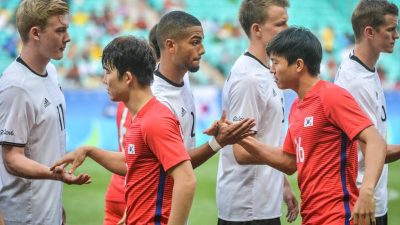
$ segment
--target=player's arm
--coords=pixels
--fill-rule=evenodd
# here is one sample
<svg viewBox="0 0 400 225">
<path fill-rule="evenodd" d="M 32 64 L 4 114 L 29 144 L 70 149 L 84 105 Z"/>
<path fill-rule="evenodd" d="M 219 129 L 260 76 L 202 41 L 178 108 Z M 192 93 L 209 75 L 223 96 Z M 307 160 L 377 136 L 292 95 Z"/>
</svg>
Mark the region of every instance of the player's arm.
<svg viewBox="0 0 400 225">
<path fill-rule="evenodd" d="M 247 151 L 240 145 L 239 144 L 235 144 L 231 147 L 233 147 L 233 151 L 235 158 L 238 163 L 242 165 L 246 165 L 250 164 L 257 165 L 265 164 L 265 162 L 259 158 L 255 157 Z M 252 135 L 253 138 L 255 138 L 255 135 Z"/>
<path fill-rule="evenodd" d="M 293 174 L 297 170 L 296 161 L 296 156 L 283 151 L 283 149 L 279 147 L 275 147 L 264 144 L 252 137 L 247 137 L 242 140 L 239 143 L 244 149 L 256 158 L 262 161 L 263 163 L 268 165 L 289 175 Z"/>
<path fill-rule="evenodd" d="M 80 147 L 74 151 L 69 153 L 65 155 L 52 166 L 50 170 L 54 170 L 58 166 L 62 166 L 65 168 L 68 164 L 72 164 L 69 172 L 74 173 L 77 168 L 82 164 L 87 157 L 89 157 L 95 161 L 106 169 L 113 173 L 123 176 L 125 176 L 126 172 L 126 167 L 124 154 L 120 152 L 113 152 L 105 150 L 100 149 L 96 147 L 90 146 L 84 146 Z"/>
<path fill-rule="evenodd" d="M 50 171 L 49 167 L 26 157 L 24 154 L 24 148 L 10 145 L 2 144 L 2 153 L 4 165 L 8 173 L 12 174 L 12 175 L 28 179 L 43 179 L 58 180 L 68 184 L 85 184 L 90 183 L 90 177 L 86 174 L 80 174 L 78 177 L 60 170 L 55 170 L 56 172 Z"/>
<path fill-rule="evenodd" d="M 296 220 L 297 217 L 299 212 L 298 202 L 292 190 L 289 180 L 288 180 L 287 176 L 284 176 L 284 186 L 283 199 L 287 206 L 287 212 L 286 217 L 288 222 L 291 223 Z"/>
<path fill-rule="evenodd" d="M 385 163 L 390 163 L 396 161 L 400 159 L 400 145 L 388 145 L 387 147 L 387 151 L 385 161 Z"/>
<path fill-rule="evenodd" d="M 190 157 L 193 168 L 196 168 L 202 164 L 219 151 L 223 147 L 227 145 L 236 143 L 240 140 L 254 133 L 255 132 L 250 130 L 256 125 L 253 119 L 245 119 L 241 121 L 233 123 L 226 120 L 226 114 L 224 111 L 219 121 L 214 122 L 204 133 L 208 135 L 213 136 L 213 139 L 197 148 L 189 150 L 188 153 Z M 217 142 L 217 147 L 215 146 L 211 147 L 213 141 Z"/>
<path fill-rule="evenodd" d="M 2 213 L 0 211 L 0 225 L 5 225 Z"/>
<path fill-rule="evenodd" d="M 184 225 L 187 221 L 192 203 L 194 196 L 196 185 L 196 179 L 193 170 L 192 166 L 189 160 L 187 160 L 180 163 L 167 171 L 173 178 L 174 182 L 172 197 L 172 202 L 170 216 L 168 221 L 168 225 Z"/>
<path fill-rule="evenodd" d="M 364 224 L 364 220 L 371 221 L 375 221 L 375 209 L 374 190 L 377 183 L 381 174 L 383 166 L 385 160 L 386 150 L 387 146 L 386 143 L 377 130 L 374 126 L 369 126 L 360 132 L 356 138 L 365 145 L 365 151 L 364 155 L 365 161 L 365 174 L 361 186 L 359 196 L 357 200 L 353 210 L 352 216 L 355 225 L 360 224 Z"/>
</svg>

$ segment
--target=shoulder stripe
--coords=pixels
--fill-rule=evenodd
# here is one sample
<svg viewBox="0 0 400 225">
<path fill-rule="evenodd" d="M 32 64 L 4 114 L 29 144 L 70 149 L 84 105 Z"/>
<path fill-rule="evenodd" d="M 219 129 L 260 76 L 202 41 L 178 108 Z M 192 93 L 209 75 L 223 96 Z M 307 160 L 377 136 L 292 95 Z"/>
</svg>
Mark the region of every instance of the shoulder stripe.
<svg viewBox="0 0 400 225">
<path fill-rule="evenodd" d="M 166 173 L 163 169 L 161 165 L 160 167 L 160 172 L 158 188 L 157 193 L 156 209 L 155 220 L 155 225 L 161 225 L 162 208 L 164 192 L 165 187 Z"/>
<path fill-rule="evenodd" d="M 346 149 L 348 141 L 347 135 L 344 133 L 342 133 L 341 142 L 341 158 L 340 160 L 341 182 L 344 196 L 343 197 L 345 213 L 345 225 L 350 225 L 350 218 L 351 214 L 350 207 L 350 195 L 346 185 L 346 171 L 347 157 L 347 153 Z"/>
</svg>

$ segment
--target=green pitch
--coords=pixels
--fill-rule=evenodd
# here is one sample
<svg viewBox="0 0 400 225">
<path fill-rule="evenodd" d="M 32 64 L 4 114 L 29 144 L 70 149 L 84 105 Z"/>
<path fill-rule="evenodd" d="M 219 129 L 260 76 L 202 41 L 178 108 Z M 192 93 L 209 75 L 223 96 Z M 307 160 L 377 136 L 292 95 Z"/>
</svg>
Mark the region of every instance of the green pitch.
<svg viewBox="0 0 400 225">
<path fill-rule="evenodd" d="M 64 197 L 63 201 L 67 214 L 68 225 L 101 225 L 103 220 L 104 194 L 111 174 L 100 166 L 88 159 L 78 172 L 88 172 L 92 177 L 92 184 L 83 186 L 64 186 Z M 218 159 L 215 157 L 196 170 L 197 178 L 197 187 L 195 199 L 192 208 L 189 221 L 189 225 L 216 225 L 217 215 L 215 200 L 215 184 L 217 169 Z M 400 209 L 400 179 L 397 178 L 400 173 L 400 161 L 390 165 L 389 170 L 389 224 L 400 224 Z M 297 184 L 295 176 L 290 176 L 292 187 L 294 186 L 298 196 Z M 301 224 L 300 217 L 292 224 L 297 225 Z M 289 224 L 282 217 L 282 224 L 285 225 Z M 284 206 L 284 213 L 286 209 Z"/>
</svg>

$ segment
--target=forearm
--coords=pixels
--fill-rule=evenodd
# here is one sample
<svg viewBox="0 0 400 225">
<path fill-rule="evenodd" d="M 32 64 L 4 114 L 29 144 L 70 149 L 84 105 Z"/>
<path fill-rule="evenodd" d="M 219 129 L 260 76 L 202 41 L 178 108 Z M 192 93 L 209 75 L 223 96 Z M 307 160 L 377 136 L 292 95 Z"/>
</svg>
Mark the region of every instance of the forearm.
<svg viewBox="0 0 400 225">
<path fill-rule="evenodd" d="M 378 181 L 381 174 L 386 155 L 386 144 L 380 136 L 375 140 L 368 143 L 366 145 L 364 159 L 365 157 L 365 172 L 361 187 L 361 189 L 371 190 L 373 191 Z"/>
<path fill-rule="evenodd" d="M 87 149 L 87 156 L 94 160 L 95 161 L 106 169 L 113 173 L 123 176 L 125 176 L 126 172 L 126 166 L 124 154 L 120 152 L 114 152 L 102 150 L 98 148 L 92 147 Z"/>
<path fill-rule="evenodd" d="M 233 150 L 234 156 L 237 162 L 242 165 L 262 165 L 266 163 L 260 158 L 256 157 L 245 150 L 242 146 L 238 144 L 235 144 L 232 146 Z"/>
<path fill-rule="evenodd" d="M 194 169 L 201 165 L 214 155 L 216 154 L 216 152 L 212 150 L 208 143 L 205 143 L 197 148 L 189 150 L 188 153 L 191 159 L 191 163 L 193 168 Z"/>
<path fill-rule="evenodd" d="M 387 147 L 387 151 L 385 161 L 385 163 L 390 163 L 396 161 L 400 159 L 400 145 L 388 145 Z"/>
<path fill-rule="evenodd" d="M 56 177 L 54 173 L 50 171 L 50 168 L 35 161 L 28 158 L 21 154 L 11 154 L 7 159 L 4 163 L 5 163 L 5 167 L 9 173 L 15 176 L 16 176 L 28 179 L 47 179 L 56 180 Z"/>
<path fill-rule="evenodd" d="M 192 169 L 190 167 L 190 162 L 186 161 L 181 164 L 180 172 L 176 170 L 176 173 L 172 175 L 174 179 L 174 184 L 172 196 L 172 202 L 170 216 L 168 221 L 168 225 L 184 225 L 187 221 L 193 200 L 195 191 L 196 183 L 196 179 Z M 182 172 L 182 167 L 186 167 L 186 171 Z"/>
<path fill-rule="evenodd" d="M 256 158 L 260 160 L 266 164 L 289 175 L 293 174 L 297 170 L 296 163 L 296 159 L 294 155 L 293 156 L 286 153 L 279 147 L 274 147 L 266 145 L 258 141 L 254 138 L 248 137 L 239 142 L 242 147 Z"/>
</svg>

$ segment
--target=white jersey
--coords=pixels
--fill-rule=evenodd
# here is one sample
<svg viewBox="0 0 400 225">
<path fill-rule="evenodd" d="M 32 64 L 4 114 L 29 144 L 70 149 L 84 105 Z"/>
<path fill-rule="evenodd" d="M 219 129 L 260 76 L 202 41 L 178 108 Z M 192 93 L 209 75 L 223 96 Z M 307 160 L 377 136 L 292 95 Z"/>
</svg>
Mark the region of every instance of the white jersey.
<svg viewBox="0 0 400 225">
<path fill-rule="evenodd" d="M 220 151 L 220 155 L 217 179 L 217 205 L 219 218 L 228 221 L 247 221 L 277 218 L 281 216 L 281 208 L 283 196 L 283 173 L 271 167 L 264 165 L 239 165 L 234 156 L 232 146 L 228 145 Z M 233 67 L 223 89 L 223 108 L 227 113 L 229 120 L 239 121 L 245 118 L 254 118 L 256 122 L 255 130 L 257 131 L 256 138 L 263 143 L 274 146 L 281 146 L 283 142 L 284 132 L 283 94 L 274 81 L 272 76 L 267 67 L 249 53 L 247 52 L 238 58 Z"/>
<path fill-rule="evenodd" d="M 167 106 L 175 115 L 179 121 L 184 142 L 184 147 L 188 150 L 195 148 L 195 123 L 196 113 L 195 109 L 194 98 L 190 86 L 189 78 L 189 74 L 185 74 L 182 84 L 175 84 L 169 80 L 157 70 L 156 70 L 154 74 L 154 81 L 151 87 L 153 93 L 159 101 Z"/>
<path fill-rule="evenodd" d="M 351 93 L 361 108 L 370 118 L 379 132 L 384 138 L 386 141 L 387 128 L 386 102 L 380 80 L 376 70 L 371 70 L 354 55 L 350 54 L 347 58 L 344 59 L 336 75 L 335 84 L 339 85 Z M 384 167 L 380 178 L 375 189 L 376 209 L 376 217 L 384 216 L 387 212 L 388 198 L 387 188 L 388 170 L 388 165 L 384 163 Z M 359 148 L 358 155 L 358 169 L 357 186 L 360 188 L 365 171 L 365 164 L 363 154 Z"/>
<path fill-rule="evenodd" d="M 65 154 L 65 143 L 66 139 L 65 124 L 65 99 L 57 80 L 57 75 L 55 67 L 50 62 L 46 68 L 48 76 L 40 76 L 35 73 L 23 62 L 21 58 L 17 58 L 5 71 L 0 80 L 0 148 L 2 152 L 2 144 L 23 147 L 25 156 L 41 164 L 50 166 Z M 2 154 L 0 154 L 0 174 L 3 185 L 0 191 L 0 211 L 3 213 L 6 225 L 59 225 L 62 221 L 62 195 L 63 183 L 59 181 L 47 180 L 34 180 L 17 177 L 8 173 L 3 162 Z"/>
</svg>

